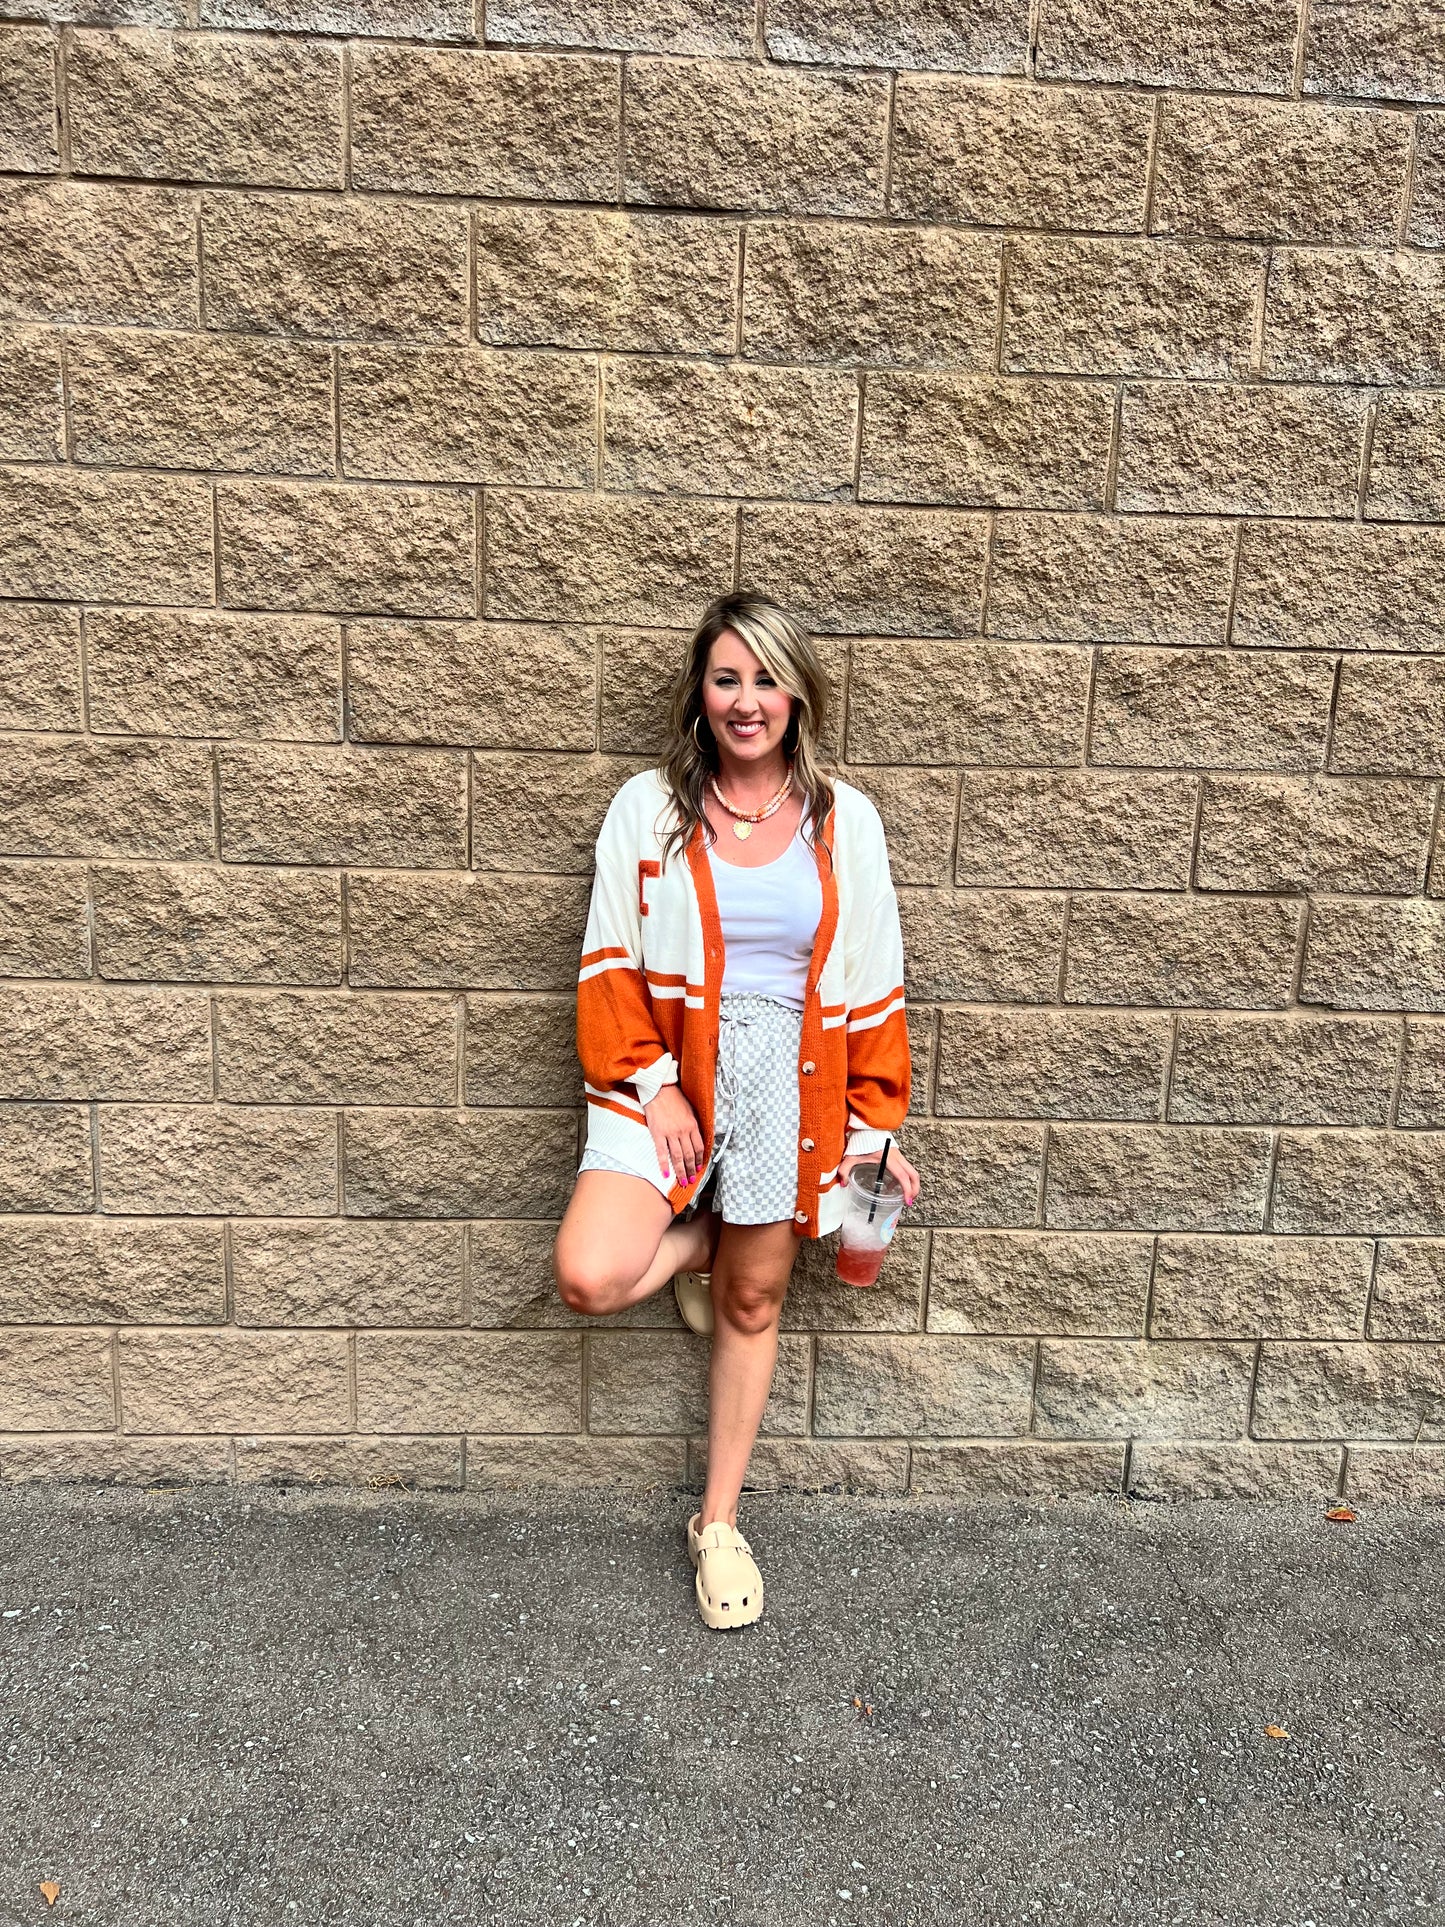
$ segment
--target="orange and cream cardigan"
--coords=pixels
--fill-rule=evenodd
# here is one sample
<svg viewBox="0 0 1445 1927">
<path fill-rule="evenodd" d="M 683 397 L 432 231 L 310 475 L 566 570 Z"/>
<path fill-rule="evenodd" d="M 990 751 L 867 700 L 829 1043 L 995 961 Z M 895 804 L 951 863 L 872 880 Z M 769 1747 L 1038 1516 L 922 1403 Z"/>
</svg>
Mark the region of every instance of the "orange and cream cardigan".
<svg viewBox="0 0 1445 1927">
<path fill-rule="evenodd" d="M 703 830 L 663 866 L 661 849 L 675 812 L 661 772 L 652 769 L 624 783 L 609 807 L 597 841 L 595 877 L 579 975 L 577 1035 L 588 1106 L 588 1144 L 635 1168 L 650 1157 L 651 1140 L 643 1108 L 667 1082 L 677 1081 L 697 1115 L 707 1161 L 692 1185 L 676 1182 L 668 1194 L 674 1213 L 686 1206 L 704 1182 L 712 1152 L 715 1075 L 725 948 Z M 798 1064 L 800 1115 L 794 1231 L 814 1239 L 837 1227 L 844 1211 L 839 1162 L 847 1154 L 876 1150 L 907 1116 L 910 1086 L 910 1053 L 904 1004 L 902 942 L 881 819 L 871 801 L 850 785 L 838 781 L 823 838 L 834 854 L 817 851 L 823 907 L 807 978 Z"/>
</svg>

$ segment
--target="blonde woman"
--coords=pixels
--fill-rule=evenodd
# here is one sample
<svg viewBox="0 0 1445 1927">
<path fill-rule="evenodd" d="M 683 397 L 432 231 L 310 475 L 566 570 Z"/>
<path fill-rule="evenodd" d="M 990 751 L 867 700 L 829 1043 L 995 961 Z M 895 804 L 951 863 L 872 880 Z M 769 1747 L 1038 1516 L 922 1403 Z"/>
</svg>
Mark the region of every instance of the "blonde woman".
<svg viewBox="0 0 1445 1927">
<path fill-rule="evenodd" d="M 762 1613 L 763 1580 L 736 1522 L 739 1496 L 775 1368 L 780 1313 L 800 1236 L 817 1238 L 840 1224 L 847 1173 L 900 1126 L 908 1110 L 910 1066 L 898 917 L 880 818 L 862 792 L 824 775 L 817 748 L 828 683 L 809 636 L 777 606 L 761 597 L 734 593 L 706 609 L 674 685 L 669 743 L 661 767 L 630 779 L 613 798 L 602 827 L 579 981 L 578 1044 L 588 1098 L 588 1143 L 553 1255 L 559 1294 L 578 1313 L 619 1313 L 673 1282 L 686 1323 L 712 1336 L 706 1491 L 686 1530 L 701 1615 L 710 1628 L 745 1625 Z M 919 1175 L 895 1147 L 888 1160 L 911 1204 L 919 1194 Z"/>
</svg>

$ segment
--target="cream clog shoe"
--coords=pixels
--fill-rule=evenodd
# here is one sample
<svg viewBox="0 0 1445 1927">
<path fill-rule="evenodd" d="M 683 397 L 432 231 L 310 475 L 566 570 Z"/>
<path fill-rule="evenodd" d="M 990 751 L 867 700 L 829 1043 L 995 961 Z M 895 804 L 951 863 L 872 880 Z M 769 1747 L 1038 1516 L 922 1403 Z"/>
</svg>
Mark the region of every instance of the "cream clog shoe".
<svg viewBox="0 0 1445 1927">
<path fill-rule="evenodd" d="M 736 1527 L 717 1520 L 699 1531 L 699 1512 L 688 1521 L 687 1532 L 689 1555 L 696 1569 L 695 1590 L 700 1613 L 708 1628 L 719 1629 L 749 1625 L 762 1615 L 764 1598 L 762 1577 L 753 1558 L 750 1545 Z"/>
<path fill-rule="evenodd" d="M 692 1331 L 700 1335 L 711 1336 L 714 1331 L 714 1314 L 711 1293 L 711 1272 L 681 1271 L 674 1276 L 674 1291 L 679 1310 L 685 1322 Z"/>
</svg>

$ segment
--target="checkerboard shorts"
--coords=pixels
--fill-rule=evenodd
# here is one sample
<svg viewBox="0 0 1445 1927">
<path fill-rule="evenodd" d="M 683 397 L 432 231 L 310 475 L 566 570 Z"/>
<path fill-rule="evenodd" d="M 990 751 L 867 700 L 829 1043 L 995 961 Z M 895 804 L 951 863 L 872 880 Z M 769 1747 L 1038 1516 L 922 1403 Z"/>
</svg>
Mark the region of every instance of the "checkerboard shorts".
<svg viewBox="0 0 1445 1927">
<path fill-rule="evenodd" d="M 774 999 L 752 993 L 724 996 L 720 999 L 713 1156 L 696 1200 L 699 1206 L 711 1205 L 728 1224 L 761 1224 L 792 1220 L 796 1206 L 799 1109 L 797 1066 L 802 1024 L 802 1011 Z M 588 1148 L 579 1170 L 609 1170 L 644 1177 L 666 1195 L 669 1187 L 652 1152 L 647 1170 Z"/>
</svg>

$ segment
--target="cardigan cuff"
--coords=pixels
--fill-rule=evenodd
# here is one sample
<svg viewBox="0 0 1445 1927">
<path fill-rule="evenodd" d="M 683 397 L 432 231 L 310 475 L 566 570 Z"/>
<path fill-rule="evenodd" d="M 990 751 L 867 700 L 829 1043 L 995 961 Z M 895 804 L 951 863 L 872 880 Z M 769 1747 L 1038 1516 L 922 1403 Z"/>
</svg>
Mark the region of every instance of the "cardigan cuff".
<svg viewBox="0 0 1445 1927">
<path fill-rule="evenodd" d="M 844 1155 L 849 1157 L 859 1155 L 867 1156 L 879 1151 L 893 1134 L 880 1130 L 859 1127 L 849 1131 Z"/>
<path fill-rule="evenodd" d="M 646 1068 L 635 1071 L 631 1081 L 644 1108 L 655 1099 L 664 1085 L 678 1083 L 679 1072 L 676 1060 L 670 1053 L 665 1053 Z"/>
</svg>

